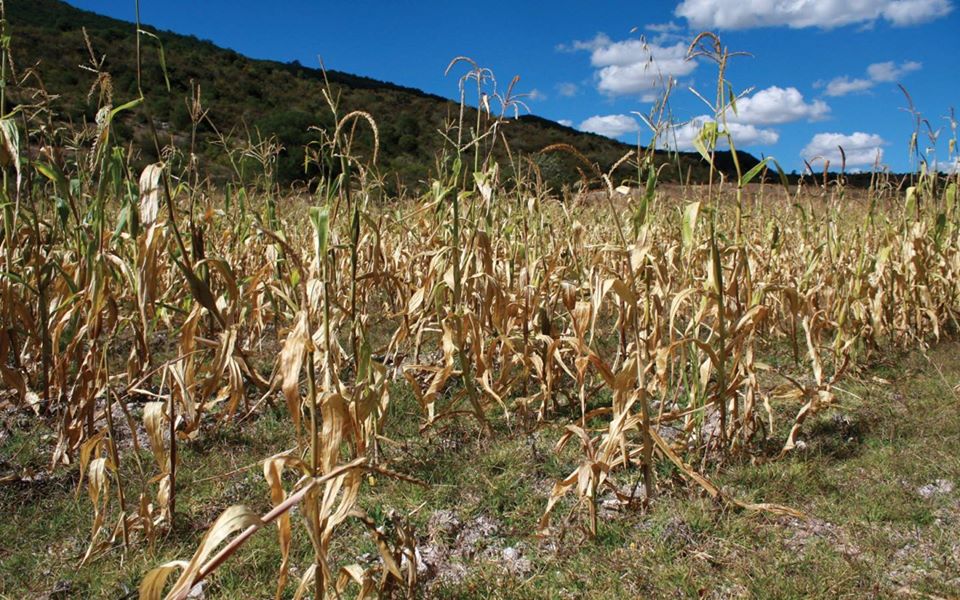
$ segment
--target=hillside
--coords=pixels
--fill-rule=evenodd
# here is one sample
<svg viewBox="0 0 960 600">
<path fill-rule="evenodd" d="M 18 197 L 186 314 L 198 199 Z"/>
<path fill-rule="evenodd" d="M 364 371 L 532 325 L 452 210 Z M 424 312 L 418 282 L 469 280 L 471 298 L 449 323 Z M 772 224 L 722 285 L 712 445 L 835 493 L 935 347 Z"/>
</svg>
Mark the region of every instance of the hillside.
<svg viewBox="0 0 960 600">
<path fill-rule="evenodd" d="M 324 73 L 298 64 L 252 59 L 194 37 L 159 31 L 144 24 L 143 29 L 161 39 L 170 84 L 167 90 L 158 41 L 143 35 L 142 77 L 147 103 L 125 119 L 118 130 L 141 148 L 140 163 L 157 159 L 149 155 L 154 145 L 145 126 L 148 114 L 158 122 L 164 143 L 186 148 L 191 125 L 187 102 L 193 81 L 200 85 L 204 107 L 219 131 L 276 135 L 283 148 L 276 171 L 281 184 L 303 179 L 304 146 L 314 138 L 310 126 L 331 127 L 332 121 L 323 96 Z M 7 17 L 13 35 L 12 54 L 19 76 L 34 66 L 46 91 L 58 97 L 53 104 L 56 119 L 77 123 L 94 121 L 99 98 L 89 96 L 97 74 L 79 67 L 92 62 L 84 36 L 84 28 L 98 60 L 103 57 L 102 71 L 110 73 L 115 106 L 137 96 L 134 25 L 75 8 L 58 0 L 7 0 Z M 444 140 L 438 131 L 457 114 L 458 105 L 444 98 L 390 83 L 336 71 L 325 73 L 335 93 L 340 95 L 342 111 L 363 110 L 375 117 L 380 131 L 381 154 L 380 167 L 389 178 L 413 185 L 429 176 Z M 546 146 L 562 143 L 571 145 L 605 170 L 632 147 L 599 135 L 582 132 L 530 114 L 508 122 L 504 132 L 515 154 L 535 155 Z M 662 172 L 662 180 L 702 179 L 707 167 L 695 154 L 681 153 L 670 156 L 661 152 L 659 160 L 672 165 Z M 572 159 L 556 154 L 536 157 L 547 180 L 555 186 L 578 178 Z M 212 128 L 203 123 L 198 131 L 198 152 L 207 172 L 214 176 L 225 171 L 222 150 L 207 142 L 215 140 Z M 30 77 L 22 89 L 12 88 L 10 99 L 27 103 L 39 79 Z M 733 171 L 729 153 L 717 158 L 720 169 Z M 741 152 L 740 161 L 746 170 L 757 162 L 753 156 Z M 372 136 L 362 131 L 358 144 L 369 148 Z M 619 176 L 631 177 L 628 168 Z"/>
</svg>

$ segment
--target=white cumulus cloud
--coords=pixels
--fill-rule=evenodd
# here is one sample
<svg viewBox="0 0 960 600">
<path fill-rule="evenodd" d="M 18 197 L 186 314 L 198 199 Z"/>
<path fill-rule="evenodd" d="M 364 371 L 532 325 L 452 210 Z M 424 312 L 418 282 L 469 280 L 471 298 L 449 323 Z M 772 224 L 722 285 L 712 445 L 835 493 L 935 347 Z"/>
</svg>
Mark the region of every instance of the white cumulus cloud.
<svg viewBox="0 0 960 600">
<path fill-rule="evenodd" d="M 563 97 L 573 97 L 578 93 L 579 89 L 578 85 L 574 83 L 568 82 L 563 82 L 556 85 L 556 89 L 558 94 Z"/>
<path fill-rule="evenodd" d="M 949 159 L 947 160 L 938 162 L 937 169 L 939 172 L 952 175 L 956 174 L 960 174 L 960 156 L 953 158 L 952 163 Z"/>
<path fill-rule="evenodd" d="M 842 76 L 833 79 L 827 83 L 825 91 L 826 95 L 835 97 L 842 96 L 852 93 L 864 91 L 873 88 L 876 82 L 866 79 L 862 79 L 858 78 L 852 79 L 847 76 Z"/>
<path fill-rule="evenodd" d="M 898 64 L 893 61 L 870 64 L 866 70 L 868 78 L 851 78 L 847 76 L 836 77 L 826 84 L 825 94 L 829 96 L 842 96 L 852 93 L 866 91 L 881 83 L 895 82 L 907 74 L 918 70 L 922 67 L 921 63 L 914 61 L 908 61 Z"/>
<path fill-rule="evenodd" d="M 591 65 L 596 68 L 597 86 L 599 91 L 611 96 L 626 95 L 638 95 L 650 101 L 669 79 L 675 79 L 689 75 L 697 68 L 697 62 L 686 60 L 687 44 L 681 41 L 671 45 L 662 45 L 640 39 L 615 41 L 601 32 L 591 40 L 574 42 L 571 46 L 562 46 L 560 50 L 578 50 L 591 52 Z"/>
<path fill-rule="evenodd" d="M 883 17 L 895 25 L 900 26 L 914 25 L 936 19 L 948 14 L 952 11 L 953 6 L 950 0 L 895 0 L 879 3 L 884 5 Z"/>
<path fill-rule="evenodd" d="M 792 28 L 818 27 L 826 29 L 855 24 L 869 24 L 882 19 L 896 26 L 909 26 L 929 21 L 948 15 L 954 9 L 951 0 L 683 0 L 675 10 L 675 15 L 686 19 L 693 29 L 727 29 L 732 30 L 774 26 L 786 26 Z"/>
<path fill-rule="evenodd" d="M 871 79 L 876 82 L 894 82 L 907 73 L 918 70 L 922 67 L 921 63 L 914 61 L 908 61 L 898 65 L 892 61 L 885 62 L 868 65 L 867 72 Z"/>
<path fill-rule="evenodd" d="M 801 155 L 810 162 L 817 159 L 828 160 L 833 168 L 840 169 L 842 158 L 840 148 L 842 148 L 846 158 L 846 165 L 850 166 L 861 165 L 869 166 L 881 161 L 883 157 L 883 147 L 886 143 L 880 135 L 861 132 L 855 132 L 851 134 L 826 132 L 816 134 L 802 151 Z"/>
<path fill-rule="evenodd" d="M 735 146 L 739 148 L 752 146 L 777 144 L 780 134 L 775 130 L 757 127 L 756 125 L 733 122 L 728 122 L 725 129 L 732 135 Z M 665 142 L 668 147 L 687 151 L 695 149 L 693 142 L 701 131 L 705 123 L 714 121 L 713 117 L 702 115 L 667 129 Z M 718 141 L 718 146 L 727 147 L 726 137 L 721 137 Z"/>
<path fill-rule="evenodd" d="M 807 102 L 800 91 L 793 87 L 783 88 L 776 86 L 771 86 L 737 100 L 737 110 L 735 114 L 731 108 L 726 115 L 726 131 L 731 134 L 737 147 L 772 145 L 779 141 L 779 132 L 766 126 L 786 123 L 801 120 L 814 121 L 826 118 L 831 108 L 821 100 Z M 700 132 L 705 122 L 713 122 L 714 118 L 708 115 L 700 115 L 684 123 L 675 125 L 668 129 L 665 142 L 669 147 L 684 150 L 694 150 L 693 142 Z M 727 147 L 726 137 L 721 137 L 718 141 L 718 145 Z"/>
<path fill-rule="evenodd" d="M 660 34 L 665 34 L 676 33 L 682 31 L 682 27 L 672 21 L 666 23 L 652 24 L 645 25 L 645 30 Z"/>
<path fill-rule="evenodd" d="M 562 125 L 566 127 L 573 127 L 573 123 L 571 120 L 567 119 L 561 119 L 557 121 L 560 125 Z"/>
<path fill-rule="evenodd" d="M 807 102 L 800 91 L 793 87 L 783 88 L 776 86 L 770 86 L 738 100 L 736 104 L 737 110 L 736 115 L 731 110 L 727 116 L 728 122 L 757 125 L 779 124 L 801 120 L 820 120 L 826 117 L 830 110 L 829 106 L 821 100 Z"/>
<path fill-rule="evenodd" d="M 635 132 L 639 130 L 639 125 L 635 119 L 627 115 L 621 114 L 614 114 L 610 115 L 596 115 L 589 118 L 580 123 L 578 129 L 582 131 L 595 133 L 612 138 L 616 138 L 625 134 Z"/>
<path fill-rule="evenodd" d="M 542 92 L 538 89 L 535 88 L 526 94 L 526 98 L 531 101 L 539 101 L 546 100 L 547 96 Z"/>
</svg>

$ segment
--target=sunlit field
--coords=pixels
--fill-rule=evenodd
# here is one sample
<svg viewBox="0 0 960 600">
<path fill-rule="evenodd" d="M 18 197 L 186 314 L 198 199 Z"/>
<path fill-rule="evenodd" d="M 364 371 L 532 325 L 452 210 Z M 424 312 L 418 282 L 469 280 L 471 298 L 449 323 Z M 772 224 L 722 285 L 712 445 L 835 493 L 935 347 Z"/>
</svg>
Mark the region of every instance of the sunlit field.
<svg viewBox="0 0 960 600">
<path fill-rule="evenodd" d="M 343 110 L 337 94 L 326 86 L 326 123 L 303 150 L 310 181 L 293 189 L 275 182 L 280 143 L 224 133 L 215 151 L 235 170 L 214 182 L 192 150 L 165 144 L 155 128 L 148 135 L 160 160 L 143 166 L 139 146 L 114 128 L 130 112 L 147 110 L 142 85 L 132 98 L 116 92 L 106 71 L 90 74 L 96 123 L 63 122 L 41 90 L 42 74 L 7 70 L 10 39 L 4 37 L 0 133 L 2 229 L 0 238 L 0 596 L 12 598 L 659 597 L 952 597 L 960 592 L 960 514 L 952 482 L 960 482 L 957 336 L 960 293 L 958 176 L 929 171 L 923 161 L 905 178 L 879 169 L 853 188 L 842 165 L 824 165 L 790 181 L 773 158 L 726 173 L 713 166 L 716 155 L 738 144 L 725 125 L 736 99 L 724 74 L 733 54 L 714 34 L 701 34 L 687 51 L 713 65 L 716 87 L 700 91 L 715 112 L 694 141 L 706 178 L 690 183 L 649 147 L 638 147 L 605 170 L 565 143 L 545 147 L 537 156 L 558 155 L 577 172 L 577 184 L 551 187 L 532 156 L 513 152 L 501 132 L 523 100 L 494 90 L 494 74 L 465 58 L 448 67 L 464 108 L 450 115 L 429 180 L 397 188 L 381 167 L 380 129 L 392 115 Z M 643 119 L 657 145 L 668 148 L 670 87 Z M 214 121 L 198 88 L 187 103 L 192 131 Z M 939 141 L 956 149 L 955 120 Z M 909 153 L 925 143 L 918 114 L 918 128 Z"/>
</svg>

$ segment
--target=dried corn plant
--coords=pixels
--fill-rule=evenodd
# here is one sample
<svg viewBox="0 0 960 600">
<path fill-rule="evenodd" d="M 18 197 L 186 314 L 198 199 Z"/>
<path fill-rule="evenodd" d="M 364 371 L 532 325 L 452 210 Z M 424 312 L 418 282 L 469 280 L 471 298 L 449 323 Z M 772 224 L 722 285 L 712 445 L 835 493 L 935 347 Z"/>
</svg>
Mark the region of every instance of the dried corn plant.
<svg viewBox="0 0 960 600">
<path fill-rule="evenodd" d="M 931 343 L 959 328 L 960 260 L 956 175 L 944 179 L 923 168 L 906 190 L 877 175 L 864 203 L 847 198 L 843 179 L 794 190 L 766 183 L 779 168 L 771 158 L 730 181 L 713 167 L 719 143 L 735 148 L 725 120 L 737 99 L 723 73 L 733 54 L 710 34 L 696 38 L 689 55 L 719 65 L 714 121 L 703 126 L 696 145 L 711 170 L 709 186 L 663 187 L 653 153 L 656 142 L 669 137 L 669 92 L 645 119 L 655 143 L 628 154 L 605 172 L 567 145 L 545 148 L 577 161 L 582 183 L 561 200 L 543 184 L 535 159 L 513 155 L 502 133 L 523 101 L 468 58 L 455 59 L 448 70 L 463 68 L 460 112 L 450 120 L 436 173 L 418 195 L 385 199 L 377 164 L 379 131 L 373 115 L 342 111 L 332 85 L 325 92 L 333 127 L 316 129 L 306 156 L 320 174 L 307 193 L 282 199 L 272 178 L 280 146 L 274 139 L 220 137 L 218 144 L 232 164 L 256 164 L 256 175 L 237 169 L 228 186 L 214 187 L 202 178 L 194 153 L 160 145 L 160 160 L 142 168 L 114 132 L 118 118 L 144 108 L 142 90 L 132 101 L 115 100 L 109 76 L 90 48 L 98 121 L 85 129 L 60 126 L 44 93 L 21 79 L 6 82 L 30 100 L 9 114 L 1 98 L 0 376 L 22 407 L 55 428 L 51 464 L 79 468 L 93 511 L 87 563 L 116 545 L 150 544 L 176 525 L 178 450 L 220 427 L 235 427 L 273 401 L 285 403 L 297 446 L 264 460 L 265 493 L 275 508 L 261 516 L 242 506 L 230 507 L 210 528 L 190 560 L 169 562 L 149 572 L 141 584 L 141 598 L 183 598 L 264 527 L 276 522 L 279 552 L 276 595 L 326 597 L 413 594 L 417 581 L 416 534 L 400 516 L 379 528 L 358 509 L 364 473 L 378 467 L 393 379 L 407 386 L 422 408 L 423 433 L 447 419 L 463 419 L 491 437 L 499 428 L 559 426 L 558 452 L 572 458 L 570 473 L 553 486 L 540 525 L 544 533 L 564 506 L 572 519 L 585 509 L 588 532 L 598 532 L 598 496 L 626 480 L 642 482 L 644 504 L 657 498 L 656 465 L 665 461 L 713 498 L 744 509 L 794 514 L 785 507 L 745 504 L 713 485 L 706 473 L 736 454 L 759 453 L 770 439 L 789 453 L 811 414 L 837 405 L 843 378 L 871 355 L 892 347 Z M 380 565 L 336 567 L 330 545 L 350 519 L 368 532 L 380 551 Z M 314 554 L 298 583 L 290 581 L 293 529 L 301 521 Z M 197 86 L 188 100 L 193 126 L 212 123 Z M 793 355 L 793 366 L 775 368 L 763 360 L 773 347 Z M 265 340 L 277 343 L 271 373 L 263 364 Z M 365 155 L 356 141 L 362 134 L 374 140 Z M 154 460 L 140 463 L 141 444 Z"/>
</svg>

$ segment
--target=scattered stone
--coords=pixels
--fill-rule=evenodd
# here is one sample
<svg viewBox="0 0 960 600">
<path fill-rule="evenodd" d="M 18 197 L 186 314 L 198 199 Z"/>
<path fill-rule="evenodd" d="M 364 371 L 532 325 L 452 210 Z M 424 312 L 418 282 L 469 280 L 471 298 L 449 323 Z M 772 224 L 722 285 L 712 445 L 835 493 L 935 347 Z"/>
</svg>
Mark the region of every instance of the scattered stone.
<svg viewBox="0 0 960 600">
<path fill-rule="evenodd" d="M 645 489 L 642 483 L 636 481 L 635 485 L 630 483 L 620 486 L 615 489 L 607 488 L 603 495 L 598 500 L 598 513 L 601 518 L 606 519 L 616 518 L 621 515 L 629 509 L 639 507 L 645 498 Z"/>
<path fill-rule="evenodd" d="M 933 514 L 937 527 L 954 527 L 958 524 L 960 524 L 960 500 L 956 500 L 951 505 L 942 507 L 935 510 Z"/>
<path fill-rule="evenodd" d="M 204 587 L 204 583 L 206 583 L 202 581 L 193 586 L 187 596 L 188 600 L 205 600 Z"/>
<path fill-rule="evenodd" d="M 806 551 L 807 547 L 819 540 L 832 544 L 837 551 L 849 557 L 856 557 L 862 552 L 857 545 L 851 541 L 843 529 L 829 522 L 815 518 L 800 519 L 788 518 L 782 522 L 791 529 L 792 535 L 786 542 L 786 546 L 791 550 L 801 554 Z"/>
<path fill-rule="evenodd" d="M 917 489 L 917 493 L 925 499 L 929 499 L 937 495 L 948 494 L 952 492 L 954 488 L 953 482 L 943 479 L 938 479 L 932 483 L 924 485 Z"/>
<path fill-rule="evenodd" d="M 507 547 L 503 549 L 501 562 L 506 571 L 515 574 L 524 575 L 532 570 L 532 566 L 531 561 L 523 556 L 522 549 L 520 545 L 516 547 Z"/>
<path fill-rule="evenodd" d="M 499 532 L 499 524 L 496 520 L 484 515 L 481 515 L 468 525 L 463 528 L 457 538 L 456 544 L 460 551 L 460 554 L 465 557 L 471 557 L 483 550 L 491 546 L 496 545 L 497 535 Z"/>
<path fill-rule="evenodd" d="M 428 521 L 426 539 L 421 541 L 416 550 L 418 573 L 429 589 L 429 581 L 455 584 L 463 580 L 472 566 L 479 562 L 495 565 L 507 573 L 522 576 L 534 570 L 532 562 L 526 555 L 528 547 L 522 542 L 508 546 L 502 536 L 502 524 L 494 518 L 482 515 L 468 521 L 462 521 L 453 510 L 437 510 L 432 513 Z"/>
<path fill-rule="evenodd" d="M 747 598 L 751 597 L 746 587 L 737 583 L 726 583 L 715 589 L 709 591 L 703 590 L 700 597 L 704 600 L 730 600 Z"/>
<path fill-rule="evenodd" d="M 462 527 L 462 523 L 454 511 L 450 510 L 442 509 L 433 512 L 427 524 L 427 531 L 431 544 L 444 543 L 455 538 Z"/>
</svg>

